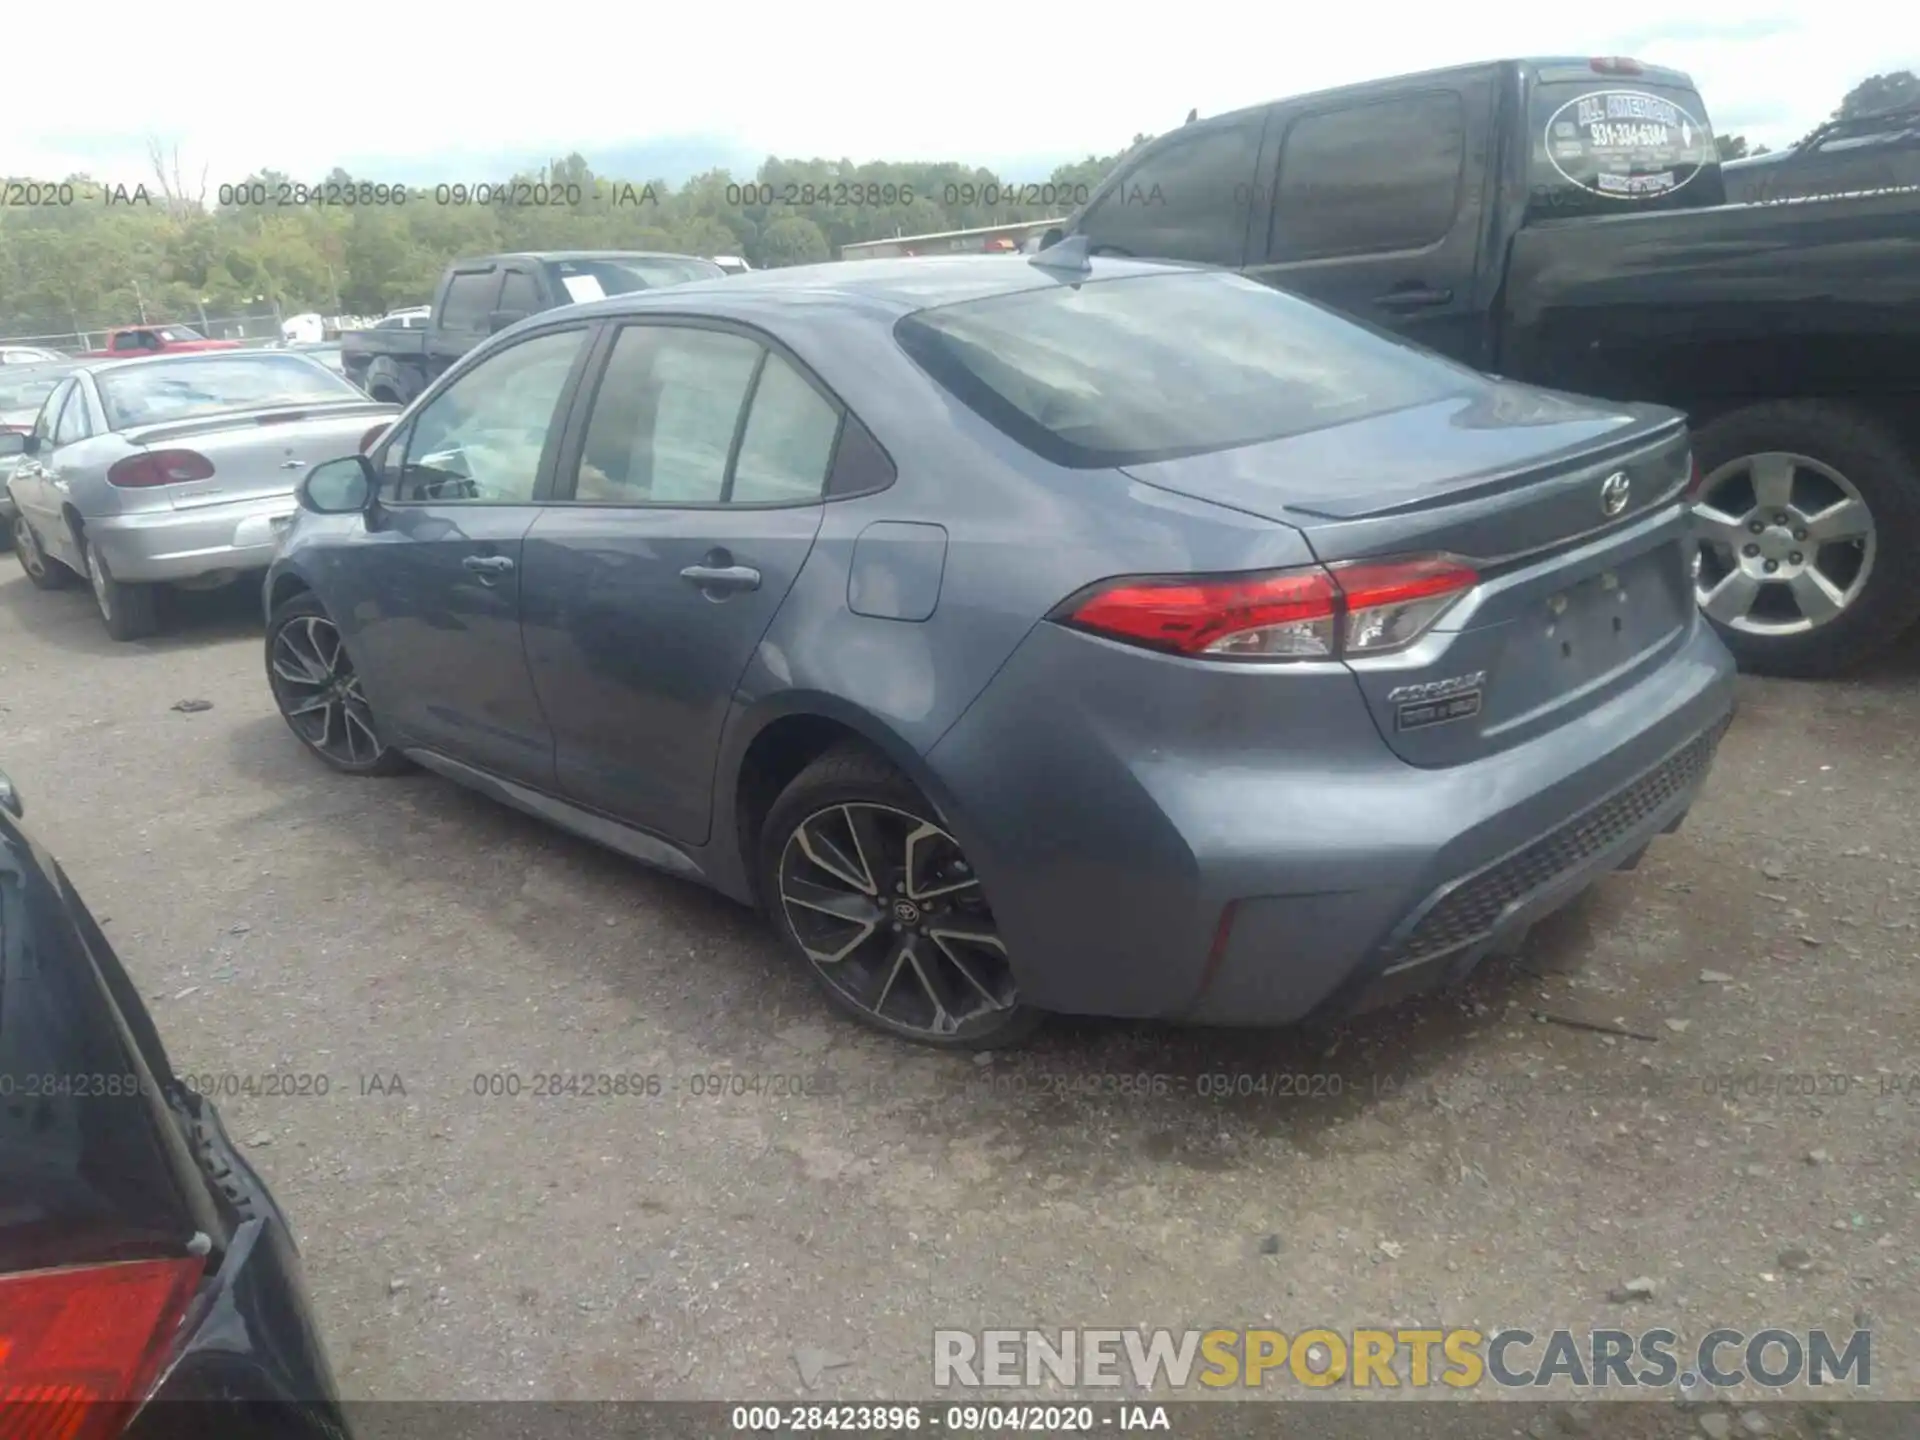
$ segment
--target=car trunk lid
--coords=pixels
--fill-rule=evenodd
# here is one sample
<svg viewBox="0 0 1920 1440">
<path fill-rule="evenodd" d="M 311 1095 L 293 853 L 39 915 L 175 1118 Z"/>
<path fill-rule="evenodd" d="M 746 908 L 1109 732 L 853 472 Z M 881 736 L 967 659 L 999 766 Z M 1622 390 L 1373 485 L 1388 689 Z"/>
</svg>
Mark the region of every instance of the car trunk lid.
<svg viewBox="0 0 1920 1440">
<path fill-rule="evenodd" d="M 210 478 L 165 486 L 168 502 L 178 510 L 284 495 L 289 497 L 304 474 L 318 464 L 355 452 L 368 429 L 398 414 L 398 407 L 373 401 L 228 412 L 144 427 L 126 433 L 124 439 L 149 451 L 190 450 L 206 458 L 215 471 Z"/>
<path fill-rule="evenodd" d="M 1610 407 L 1501 383 L 1488 390 L 1262 445 L 1125 468 L 1139 481 L 1280 521 L 1298 529 L 1323 564 L 1436 554 L 1466 559 L 1481 578 L 1420 640 L 1404 651 L 1348 661 L 1386 742 L 1409 763 L 1433 767 L 1462 763 L 1504 749 L 1594 709 L 1661 661 L 1695 622 L 1686 541 L 1687 434 L 1681 417 L 1650 407 Z"/>
</svg>

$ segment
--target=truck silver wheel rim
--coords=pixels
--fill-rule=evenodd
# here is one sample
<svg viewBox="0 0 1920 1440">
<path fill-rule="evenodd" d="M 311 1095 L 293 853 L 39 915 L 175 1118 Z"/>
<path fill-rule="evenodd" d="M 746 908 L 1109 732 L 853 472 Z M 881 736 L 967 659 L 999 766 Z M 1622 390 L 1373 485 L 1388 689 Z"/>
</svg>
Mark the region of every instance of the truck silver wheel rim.
<svg viewBox="0 0 1920 1440">
<path fill-rule="evenodd" d="M 1787 452 L 1765 452 L 1735 458 L 1706 475 L 1695 494 L 1693 512 L 1698 549 L 1694 560 L 1695 598 L 1708 616 L 1729 629 L 1762 637 L 1804 634 L 1832 622 L 1857 601 L 1871 575 L 1876 553 L 1876 531 L 1872 515 L 1858 489 L 1838 469 L 1810 457 Z"/>
<path fill-rule="evenodd" d="M 29 575 L 37 579 L 45 578 L 46 572 L 46 562 L 38 546 L 37 538 L 24 516 L 17 516 L 13 523 L 13 539 L 16 551 L 20 557 L 23 568 Z"/>
</svg>

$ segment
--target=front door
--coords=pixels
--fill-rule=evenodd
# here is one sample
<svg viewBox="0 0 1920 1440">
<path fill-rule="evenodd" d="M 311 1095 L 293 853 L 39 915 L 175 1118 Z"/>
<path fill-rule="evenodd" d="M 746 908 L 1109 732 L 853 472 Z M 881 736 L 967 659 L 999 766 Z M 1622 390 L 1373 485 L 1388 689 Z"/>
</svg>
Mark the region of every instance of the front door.
<svg viewBox="0 0 1920 1440">
<path fill-rule="evenodd" d="M 381 500 L 354 543 L 329 548 L 321 598 L 340 624 L 369 698 L 391 742 L 426 748 L 525 784 L 552 785 L 552 736 L 535 697 L 520 635 L 523 540 L 535 520 L 554 463 L 570 378 L 584 360 L 590 327 L 580 324 L 528 337 L 480 361 L 432 398 L 393 435 L 380 454 Z"/>
<path fill-rule="evenodd" d="M 811 549 L 840 421 L 840 408 L 796 363 L 746 333 L 680 324 L 630 324 L 615 331 L 591 413 L 575 422 L 554 495 L 526 540 L 523 586 L 524 633 L 538 695 L 554 728 L 559 789 L 577 802 L 686 844 L 708 839 L 718 739 L 740 679 Z"/>
</svg>

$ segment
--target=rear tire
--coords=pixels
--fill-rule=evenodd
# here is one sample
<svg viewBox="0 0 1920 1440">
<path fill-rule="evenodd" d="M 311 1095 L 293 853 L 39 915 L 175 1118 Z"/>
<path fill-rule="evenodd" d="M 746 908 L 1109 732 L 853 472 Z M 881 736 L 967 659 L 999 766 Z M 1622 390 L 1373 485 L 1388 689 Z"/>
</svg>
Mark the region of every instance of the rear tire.
<svg viewBox="0 0 1920 1440">
<path fill-rule="evenodd" d="M 71 587 L 78 578 L 68 567 L 46 554 L 25 515 L 16 515 L 9 528 L 12 547 L 29 582 L 40 590 L 56 590 Z"/>
<path fill-rule="evenodd" d="M 1804 628 L 1791 629 L 1804 607 L 1778 593 L 1789 587 L 1762 579 L 1763 597 L 1729 622 L 1702 599 L 1703 610 L 1744 670 L 1778 676 L 1821 679 L 1851 669 L 1885 648 L 1920 618 L 1920 458 L 1892 430 L 1870 415 L 1843 405 L 1819 401 L 1781 401 L 1748 407 L 1716 418 L 1695 430 L 1694 453 L 1703 482 L 1694 502 L 1736 519 L 1752 515 L 1768 527 L 1773 506 L 1754 503 L 1753 477 L 1765 463 L 1791 466 L 1794 502 L 1787 535 L 1804 534 L 1799 521 L 1808 506 L 1835 507 L 1852 490 L 1871 518 L 1866 537 L 1822 546 L 1803 555 L 1828 578 L 1829 593 L 1847 597 L 1836 614 Z M 1723 545 L 1717 553 L 1703 543 L 1701 584 L 1707 586 L 1740 557 Z M 1791 554 L 1774 560 L 1783 574 L 1797 565 Z M 1777 537 L 1755 530 L 1756 550 Z M 1783 600 L 1769 611 L 1767 598 Z"/>
<path fill-rule="evenodd" d="M 126 642 L 150 637 L 159 630 L 157 586 L 127 583 L 114 578 L 105 557 L 83 542 L 83 555 L 97 606 L 109 635 L 116 641 Z"/>
<path fill-rule="evenodd" d="M 757 873 L 758 891 L 775 928 L 836 1009 L 892 1036 L 935 1048 L 978 1051 L 1017 1046 L 1039 1028 L 1045 1014 L 1021 1002 L 982 887 L 935 807 L 893 766 L 863 745 L 849 743 L 832 748 L 801 772 L 774 802 L 761 829 Z"/>
</svg>

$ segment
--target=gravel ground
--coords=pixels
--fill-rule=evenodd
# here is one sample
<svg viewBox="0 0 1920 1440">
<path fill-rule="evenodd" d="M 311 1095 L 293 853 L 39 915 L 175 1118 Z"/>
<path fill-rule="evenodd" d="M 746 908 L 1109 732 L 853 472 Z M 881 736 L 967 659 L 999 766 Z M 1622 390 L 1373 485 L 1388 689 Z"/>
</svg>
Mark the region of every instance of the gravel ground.
<svg viewBox="0 0 1920 1440">
<path fill-rule="evenodd" d="M 1920 644 L 1845 684 L 1744 683 L 1742 711 L 1689 825 L 1536 932 L 1524 957 L 1451 994 L 1317 1035 L 1058 1022 L 1029 1051 L 980 1064 L 897 1046 L 831 1016 L 749 913 L 424 775 L 377 782 L 332 776 L 302 753 L 270 707 L 251 592 L 184 597 L 173 634 L 133 646 L 108 642 L 84 591 L 40 594 L 0 561 L 0 758 L 150 999 L 179 1071 L 211 1077 L 222 1112 L 293 1218 L 342 1388 L 359 1398 L 864 1398 L 928 1394 L 933 1327 L 1437 1325 L 1648 1328 L 1872 1327 L 1875 1392 L 1920 1399 L 1920 1045 L 1920 769 L 1915 763 Z M 537 1073 L 659 1076 L 657 1095 L 532 1098 Z M 1308 1095 L 1202 1093 L 1302 1075 Z M 1164 1095 L 1123 1093 L 1117 1076 L 1167 1076 Z M 1644 1276 L 1653 1298 L 1610 1302 L 1608 1293 Z"/>
</svg>

